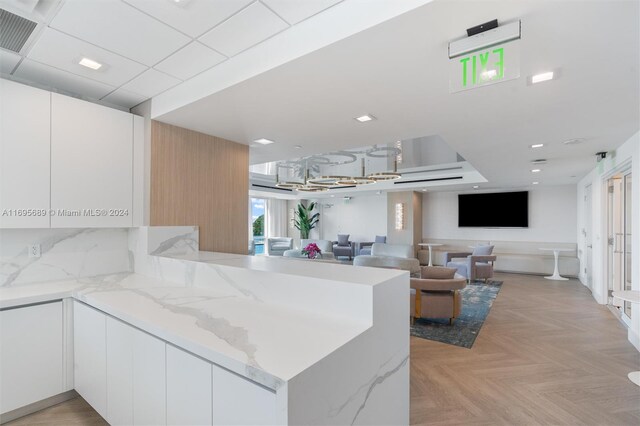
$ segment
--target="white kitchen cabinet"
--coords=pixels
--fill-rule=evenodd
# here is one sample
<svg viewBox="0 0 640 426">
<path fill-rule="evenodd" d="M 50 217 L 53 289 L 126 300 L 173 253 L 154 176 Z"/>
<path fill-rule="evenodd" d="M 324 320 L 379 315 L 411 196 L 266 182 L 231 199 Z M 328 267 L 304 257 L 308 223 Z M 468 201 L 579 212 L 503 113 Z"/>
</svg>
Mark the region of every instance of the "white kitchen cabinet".
<svg viewBox="0 0 640 426">
<path fill-rule="evenodd" d="M 106 315 L 77 301 L 74 304 L 74 381 L 76 390 L 102 417 L 107 418 L 107 384 Z"/>
<path fill-rule="evenodd" d="M 278 423 L 276 412 L 276 393 L 224 369 L 213 364 L 213 425 L 273 425 Z"/>
<path fill-rule="evenodd" d="M 134 135 L 133 118 L 131 114 L 73 98 L 52 93 L 51 104 L 51 208 L 56 214 L 51 219 L 51 227 L 132 227 L 133 213 L 133 139 Z"/>
<path fill-rule="evenodd" d="M 49 223 L 50 139 L 50 121 L 51 93 L 49 92 L 3 79 L 0 79 L 0 228 L 49 228 Z"/>
<path fill-rule="evenodd" d="M 110 317 L 106 317 L 106 343 L 107 407 L 107 413 L 106 420 L 112 425 L 133 425 L 133 346 L 135 329 L 129 325 Z"/>
<path fill-rule="evenodd" d="M 167 425 L 212 425 L 212 364 L 171 345 L 166 345 L 166 355 Z"/>
<path fill-rule="evenodd" d="M 64 392 L 63 308 L 61 301 L 7 309 L 0 312 L 0 413 L 6 413 L 10 411 Z"/>
<path fill-rule="evenodd" d="M 133 425 L 166 425 L 166 391 L 165 368 L 166 364 L 165 355 L 165 342 L 134 328 L 133 339 Z"/>
</svg>

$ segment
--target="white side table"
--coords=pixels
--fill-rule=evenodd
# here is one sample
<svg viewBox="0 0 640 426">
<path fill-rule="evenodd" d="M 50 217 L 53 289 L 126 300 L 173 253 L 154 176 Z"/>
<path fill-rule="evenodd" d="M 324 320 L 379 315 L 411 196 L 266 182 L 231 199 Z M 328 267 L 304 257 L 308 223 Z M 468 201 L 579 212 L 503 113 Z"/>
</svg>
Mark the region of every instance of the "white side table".
<svg viewBox="0 0 640 426">
<path fill-rule="evenodd" d="M 433 266 L 432 261 L 432 247 L 442 246 L 444 244 L 434 243 L 420 243 L 417 245 L 421 246 L 425 246 L 428 247 L 429 253 L 429 261 L 428 266 Z"/>
<path fill-rule="evenodd" d="M 567 278 L 560 276 L 558 267 L 559 253 L 564 251 L 567 252 L 573 251 L 573 249 L 561 248 L 539 248 L 539 250 L 546 251 L 553 251 L 555 260 L 554 269 L 553 275 L 549 276 L 545 276 L 544 278 L 552 280 L 569 280 Z"/>
<path fill-rule="evenodd" d="M 614 298 L 618 298 L 624 301 L 627 301 L 633 303 L 640 304 L 640 291 L 629 290 L 625 291 L 614 291 L 612 294 Z M 640 371 L 629 372 L 628 376 L 629 380 L 635 384 L 635 385 L 640 386 Z"/>
</svg>

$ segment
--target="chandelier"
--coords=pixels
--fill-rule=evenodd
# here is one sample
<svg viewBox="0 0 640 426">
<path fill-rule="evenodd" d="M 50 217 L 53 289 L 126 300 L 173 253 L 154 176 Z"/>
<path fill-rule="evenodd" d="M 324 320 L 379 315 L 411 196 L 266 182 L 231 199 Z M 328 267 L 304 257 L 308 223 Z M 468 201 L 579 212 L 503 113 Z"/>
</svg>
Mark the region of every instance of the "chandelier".
<svg viewBox="0 0 640 426">
<path fill-rule="evenodd" d="M 315 155 L 299 159 L 276 163 L 276 187 L 304 192 L 324 192 L 330 189 L 374 184 L 380 181 L 399 180 L 402 176 L 397 170 L 397 160 L 403 152 L 399 146 L 387 147 L 375 146 L 362 151 L 341 151 L 320 155 Z M 360 174 L 356 176 L 338 175 L 320 175 L 320 167 L 344 165 L 354 163 L 358 158 L 360 154 Z M 376 158 L 394 158 L 392 171 L 388 171 L 366 174 L 365 167 L 365 157 Z M 290 180 L 280 181 L 280 176 L 278 172 L 280 168 L 291 169 L 299 180 Z M 311 176 L 311 171 L 319 175 Z"/>
</svg>

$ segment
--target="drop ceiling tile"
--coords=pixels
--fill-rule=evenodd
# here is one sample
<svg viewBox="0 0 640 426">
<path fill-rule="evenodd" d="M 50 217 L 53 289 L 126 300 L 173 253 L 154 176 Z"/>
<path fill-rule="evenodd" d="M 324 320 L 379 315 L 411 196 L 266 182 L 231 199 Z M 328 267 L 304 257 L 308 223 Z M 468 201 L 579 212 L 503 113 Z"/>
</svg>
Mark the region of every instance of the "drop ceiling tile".
<svg viewBox="0 0 640 426">
<path fill-rule="evenodd" d="M 25 58 L 13 75 L 16 77 L 35 84 L 39 87 L 45 87 L 50 90 L 57 91 L 61 90 L 70 94 L 96 100 L 101 98 L 116 88 L 81 76 L 80 76 Z"/>
<path fill-rule="evenodd" d="M 146 70 L 146 66 L 103 49 L 50 28 L 46 28 L 40 37 L 29 52 L 28 57 L 38 62 L 114 86 L 120 86 Z M 104 65 L 96 71 L 83 66 L 78 63 L 84 56 Z"/>
<path fill-rule="evenodd" d="M 122 88 L 146 97 L 150 98 L 180 83 L 180 80 L 151 68 L 146 71 L 142 74 L 126 84 Z"/>
<path fill-rule="evenodd" d="M 154 65 L 188 43 L 190 39 L 186 36 L 125 3 L 118 1 L 82 1 L 66 1 L 50 24 L 51 27 L 111 51 L 149 66 Z"/>
<path fill-rule="evenodd" d="M 227 58 L 198 42 L 194 41 L 157 65 L 154 68 L 180 79 L 186 80 L 203 71 L 212 67 L 225 60 Z"/>
<path fill-rule="evenodd" d="M 285 22 L 260 2 L 256 2 L 251 5 L 205 34 L 199 38 L 200 41 L 218 51 L 228 56 L 232 56 L 254 45 L 287 28 L 288 24 Z"/>
<path fill-rule="evenodd" d="M 291 24 L 295 24 L 324 10 L 342 1 L 343 0 L 307 0 L 303 1 L 299 0 L 262 0 L 263 2 L 284 19 Z"/>
<path fill-rule="evenodd" d="M 246 6 L 254 0 L 219 0 L 215 1 L 189 0 L 178 3 L 167 0 L 163 1 L 155 0 L 124 0 L 124 1 L 192 37 L 197 37 L 221 22 Z"/>
<path fill-rule="evenodd" d="M 4 74 L 10 74 L 20 60 L 21 56 L 13 52 L 7 51 L 0 48 L 0 72 Z"/>
<path fill-rule="evenodd" d="M 122 106 L 127 108 L 131 108 L 143 102 L 149 98 L 120 88 L 109 94 L 102 99 L 102 100 L 110 103 L 116 105 Z"/>
</svg>

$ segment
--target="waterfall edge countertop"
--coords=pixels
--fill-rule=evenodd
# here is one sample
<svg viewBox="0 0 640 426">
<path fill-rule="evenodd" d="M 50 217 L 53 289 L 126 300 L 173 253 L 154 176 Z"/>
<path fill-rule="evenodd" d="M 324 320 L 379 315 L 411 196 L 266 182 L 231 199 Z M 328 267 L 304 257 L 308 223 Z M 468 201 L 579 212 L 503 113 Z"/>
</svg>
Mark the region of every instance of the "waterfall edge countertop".
<svg viewBox="0 0 640 426">
<path fill-rule="evenodd" d="M 215 286 L 203 287 L 182 285 L 134 273 L 120 273 L 88 278 L 0 288 L 0 305 L 2 309 L 72 297 L 146 332 L 274 390 L 371 327 L 370 323 L 356 319 L 299 310 L 292 306 L 259 302 L 249 298 L 216 292 Z M 210 255 L 201 255 L 201 262 Z M 294 264 L 293 270 L 303 265 Z"/>
</svg>

